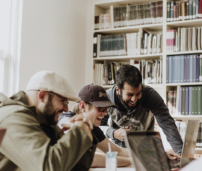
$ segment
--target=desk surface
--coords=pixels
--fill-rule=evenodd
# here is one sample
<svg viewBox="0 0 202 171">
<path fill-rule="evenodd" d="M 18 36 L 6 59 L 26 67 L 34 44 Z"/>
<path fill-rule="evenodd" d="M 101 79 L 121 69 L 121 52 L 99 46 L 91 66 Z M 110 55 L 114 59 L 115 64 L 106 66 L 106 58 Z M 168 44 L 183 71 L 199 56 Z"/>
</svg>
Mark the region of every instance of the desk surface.
<svg viewBox="0 0 202 171">
<path fill-rule="evenodd" d="M 136 169 L 131 166 L 133 165 L 126 167 L 121 167 L 117 168 L 117 171 L 136 171 L 134 170 Z M 104 171 L 107 169 L 105 168 L 92 168 L 88 171 Z"/>
</svg>

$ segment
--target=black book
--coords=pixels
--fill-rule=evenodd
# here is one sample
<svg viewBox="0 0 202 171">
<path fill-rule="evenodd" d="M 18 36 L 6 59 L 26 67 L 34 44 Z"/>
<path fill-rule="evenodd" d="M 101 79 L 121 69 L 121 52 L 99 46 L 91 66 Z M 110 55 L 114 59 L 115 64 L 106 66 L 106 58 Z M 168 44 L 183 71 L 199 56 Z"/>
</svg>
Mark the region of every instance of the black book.
<svg viewBox="0 0 202 171">
<path fill-rule="evenodd" d="M 93 43 L 93 58 L 96 58 L 97 56 L 97 34 L 94 34 Z"/>
</svg>

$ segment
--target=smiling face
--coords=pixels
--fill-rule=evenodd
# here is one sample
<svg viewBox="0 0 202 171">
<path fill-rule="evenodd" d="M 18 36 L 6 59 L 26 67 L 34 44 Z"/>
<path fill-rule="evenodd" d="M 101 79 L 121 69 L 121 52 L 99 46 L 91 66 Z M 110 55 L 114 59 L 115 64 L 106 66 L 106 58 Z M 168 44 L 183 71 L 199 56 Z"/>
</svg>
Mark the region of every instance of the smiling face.
<svg viewBox="0 0 202 171">
<path fill-rule="evenodd" d="M 102 111 L 102 112 L 99 111 L 97 107 L 93 106 L 87 106 L 86 104 L 84 115 L 86 118 L 90 119 L 94 126 L 98 127 L 99 126 L 100 126 L 101 121 L 103 117 L 107 114 L 107 110 Z"/>
<path fill-rule="evenodd" d="M 67 112 L 68 110 L 68 104 L 65 105 L 64 102 L 64 100 L 68 100 L 53 93 L 48 93 L 49 95 L 48 99 L 45 105 L 44 110 L 43 112 L 46 120 L 46 123 L 49 125 L 56 125 L 58 121 L 59 115 L 60 114 L 64 111 Z"/>
<path fill-rule="evenodd" d="M 127 83 L 125 82 L 122 90 L 120 90 L 116 85 L 116 91 L 120 99 L 125 106 L 127 106 L 127 108 L 131 110 L 135 108 L 137 105 L 142 96 L 142 84 L 141 84 L 136 88 L 134 88 Z"/>
</svg>

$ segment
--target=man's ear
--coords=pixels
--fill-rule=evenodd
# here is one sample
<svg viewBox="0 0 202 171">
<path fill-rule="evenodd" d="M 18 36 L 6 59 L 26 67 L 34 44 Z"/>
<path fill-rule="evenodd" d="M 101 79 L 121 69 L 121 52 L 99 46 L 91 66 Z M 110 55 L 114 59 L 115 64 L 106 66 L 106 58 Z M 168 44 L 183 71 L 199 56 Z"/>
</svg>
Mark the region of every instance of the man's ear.
<svg viewBox="0 0 202 171">
<path fill-rule="evenodd" d="M 39 101 L 44 102 L 45 101 L 45 97 L 47 92 L 43 90 L 42 90 L 38 92 L 38 95 Z"/>
<path fill-rule="evenodd" d="M 86 111 L 86 105 L 84 101 L 81 101 L 79 104 L 80 111 L 83 113 Z"/>
<path fill-rule="evenodd" d="M 118 86 L 115 86 L 116 91 L 119 96 L 120 94 L 120 88 L 119 90 Z"/>
</svg>

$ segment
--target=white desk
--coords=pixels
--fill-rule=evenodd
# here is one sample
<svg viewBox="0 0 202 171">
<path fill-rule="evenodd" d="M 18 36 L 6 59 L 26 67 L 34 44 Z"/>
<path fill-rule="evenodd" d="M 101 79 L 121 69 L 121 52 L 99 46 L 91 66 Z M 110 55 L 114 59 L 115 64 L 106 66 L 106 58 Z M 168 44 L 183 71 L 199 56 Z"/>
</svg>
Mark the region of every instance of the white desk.
<svg viewBox="0 0 202 171">
<path fill-rule="evenodd" d="M 126 167 L 121 167 L 117 168 L 117 171 L 136 171 L 134 170 L 136 169 L 131 166 L 133 165 Z M 104 171 L 107 169 L 105 168 L 92 168 L 88 171 Z"/>
</svg>

